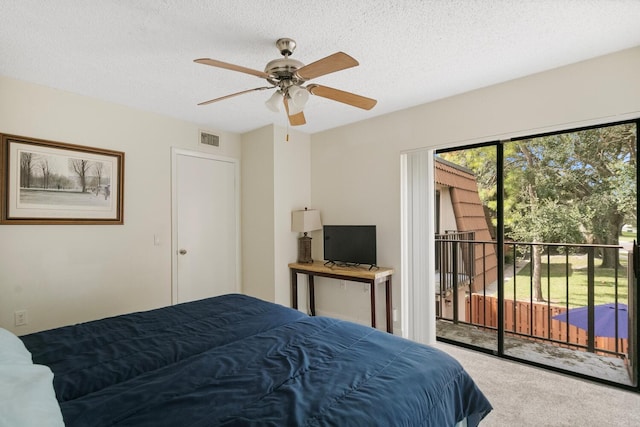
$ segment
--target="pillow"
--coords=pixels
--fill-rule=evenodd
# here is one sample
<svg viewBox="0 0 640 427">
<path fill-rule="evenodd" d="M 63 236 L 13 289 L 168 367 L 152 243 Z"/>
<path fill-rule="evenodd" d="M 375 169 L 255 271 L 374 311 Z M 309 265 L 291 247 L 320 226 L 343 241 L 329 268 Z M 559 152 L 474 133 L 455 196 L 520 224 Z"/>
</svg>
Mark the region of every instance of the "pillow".
<svg viewBox="0 0 640 427">
<path fill-rule="evenodd" d="M 43 426 L 52 427 L 64 426 L 62 415 L 53 388 L 53 374 L 48 366 L 19 363 L 12 365 L 8 364 L 0 365 L 0 427 L 39 427 Z"/>
<path fill-rule="evenodd" d="M 26 348 L 23 342 L 15 335 L 6 329 L 0 328 L 0 366 L 7 364 L 32 364 L 32 360 L 30 352 Z"/>
</svg>

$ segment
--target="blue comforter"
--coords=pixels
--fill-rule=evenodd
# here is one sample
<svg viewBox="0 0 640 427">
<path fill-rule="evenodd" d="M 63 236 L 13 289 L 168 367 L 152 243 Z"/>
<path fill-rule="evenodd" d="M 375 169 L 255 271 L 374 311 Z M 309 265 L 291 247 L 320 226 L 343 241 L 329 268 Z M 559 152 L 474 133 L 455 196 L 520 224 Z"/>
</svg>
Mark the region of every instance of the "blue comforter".
<svg viewBox="0 0 640 427">
<path fill-rule="evenodd" d="M 476 425 L 491 409 L 490 404 L 461 366 L 452 358 L 441 351 L 364 326 L 329 318 L 307 316 L 295 310 L 242 295 L 233 294 L 155 310 L 115 317 L 28 335 L 22 338 L 36 363 L 48 365 L 54 371 L 54 387 L 67 426 L 242 426 L 257 425 L 290 426 L 352 425 L 365 426 L 451 426 L 466 417 L 470 426 Z"/>
</svg>

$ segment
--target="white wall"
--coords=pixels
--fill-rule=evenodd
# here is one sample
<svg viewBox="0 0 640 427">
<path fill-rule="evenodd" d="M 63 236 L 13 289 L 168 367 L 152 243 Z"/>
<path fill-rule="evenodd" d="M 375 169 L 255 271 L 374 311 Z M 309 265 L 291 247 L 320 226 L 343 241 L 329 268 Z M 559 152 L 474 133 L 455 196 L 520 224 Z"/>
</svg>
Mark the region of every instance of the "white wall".
<svg viewBox="0 0 640 427">
<path fill-rule="evenodd" d="M 291 211 L 304 209 L 305 207 L 312 208 L 310 196 L 310 136 L 293 130 L 276 127 L 274 132 L 275 172 L 274 182 L 276 190 L 274 196 L 274 202 L 275 220 L 274 224 L 275 234 L 274 248 L 275 258 L 275 302 L 288 306 L 291 304 L 290 280 L 288 264 L 297 261 L 297 240 L 299 236 L 297 232 L 291 232 Z M 305 301 L 306 289 L 304 278 L 299 278 L 299 301 Z M 299 308 L 304 309 L 302 303 Z"/>
<path fill-rule="evenodd" d="M 304 133 L 273 126 L 268 126 L 248 133 L 242 136 L 243 165 L 242 172 L 242 194 L 243 214 L 242 218 L 243 260 L 243 292 L 270 301 L 289 306 L 291 301 L 288 264 L 297 260 L 297 234 L 291 231 L 291 211 L 310 206 L 310 137 Z M 304 289 L 299 293 L 303 299 Z"/>
<path fill-rule="evenodd" d="M 400 310 L 401 259 L 400 154 L 409 150 L 457 145 L 498 139 L 640 116 L 640 47 L 628 50 L 520 79 L 313 135 L 311 139 L 311 197 L 314 207 L 322 210 L 325 224 L 375 224 L 378 228 L 378 264 L 396 269 L 394 277 L 394 306 Z M 368 322 L 368 306 L 362 295 L 347 295 L 338 287 L 318 286 L 317 310 Z M 322 253 L 321 239 L 314 239 L 314 253 Z M 397 322 L 393 325 L 396 330 L 401 326 Z"/>
<path fill-rule="evenodd" d="M 401 309 L 400 155 L 407 150 L 491 140 L 539 132 L 640 116 L 640 47 L 632 49 L 310 136 L 290 130 L 289 142 L 283 141 L 286 132 L 279 128 L 263 128 L 242 136 L 211 130 L 221 136 L 221 149 L 199 145 L 197 125 L 52 89 L 0 77 L 0 132 L 122 151 L 126 152 L 124 226 L 0 226 L 0 326 L 20 334 L 115 314 L 167 305 L 171 302 L 170 146 L 242 158 L 243 284 L 246 292 L 288 305 L 289 299 L 288 263 L 296 260 L 296 234 L 289 231 L 290 211 L 308 206 L 321 210 L 324 224 L 376 224 L 378 228 L 378 264 L 394 268 L 394 307 Z M 345 288 L 318 286 L 318 311 L 346 317 L 364 323 L 369 323 L 368 295 L 357 285 Z M 29 325 L 13 328 L 13 312 L 20 309 L 28 310 Z M 322 251 L 321 233 L 314 232 L 313 256 L 320 259 Z M 383 326 L 383 304 L 380 305 L 378 319 Z M 158 235 L 162 244 L 154 247 L 153 236 Z M 381 292 L 377 301 L 385 301 Z"/>
<path fill-rule="evenodd" d="M 435 231 L 441 234 L 448 230 L 456 230 L 458 229 L 452 203 L 450 189 L 449 187 L 437 185 L 437 189 L 440 190 L 440 229 Z"/>
<path fill-rule="evenodd" d="M 0 225 L 0 326 L 20 334 L 127 312 L 164 306 L 171 304 L 171 161 L 170 150 L 171 146 L 241 158 L 240 135 L 210 130 L 220 136 L 221 145 L 218 149 L 200 144 L 197 125 L 16 80 L 0 77 L 0 132 L 4 133 L 121 151 L 125 152 L 124 225 Z M 14 328 L 13 312 L 22 309 L 27 309 L 28 325 Z M 160 237 L 160 246 L 154 246 L 154 234 Z"/>
<path fill-rule="evenodd" d="M 242 266 L 243 292 L 261 299 L 272 301 L 276 298 L 273 284 L 275 264 L 274 243 L 275 236 L 274 229 L 274 170 L 273 127 L 267 126 L 242 135 L 242 143 L 243 155 L 241 173 L 241 194 L 242 216 L 241 222 L 242 248 Z"/>
</svg>

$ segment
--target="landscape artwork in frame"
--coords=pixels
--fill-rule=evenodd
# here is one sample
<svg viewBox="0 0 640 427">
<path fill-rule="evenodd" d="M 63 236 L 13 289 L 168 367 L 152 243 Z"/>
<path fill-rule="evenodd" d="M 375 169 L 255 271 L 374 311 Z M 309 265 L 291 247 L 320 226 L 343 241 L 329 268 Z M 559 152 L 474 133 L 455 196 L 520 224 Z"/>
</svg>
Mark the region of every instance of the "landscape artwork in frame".
<svg viewBox="0 0 640 427">
<path fill-rule="evenodd" d="M 123 224 L 123 193 L 124 153 L 116 151 L 10 135 L 0 134 L 0 196 L 1 210 L 0 223 L 5 224 Z"/>
</svg>

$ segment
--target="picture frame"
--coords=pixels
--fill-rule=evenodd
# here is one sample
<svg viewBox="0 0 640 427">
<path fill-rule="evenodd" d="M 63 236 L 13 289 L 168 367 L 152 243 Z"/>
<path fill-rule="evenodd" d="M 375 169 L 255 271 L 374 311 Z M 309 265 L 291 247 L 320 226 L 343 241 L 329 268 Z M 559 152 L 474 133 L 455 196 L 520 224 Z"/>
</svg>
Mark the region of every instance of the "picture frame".
<svg viewBox="0 0 640 427">
<path fill-rule="evenodd" d="M 6 134 L 0 134 L 0 224 L 123 224 L 124 176 L 124 152 Z"/>
</svg>

